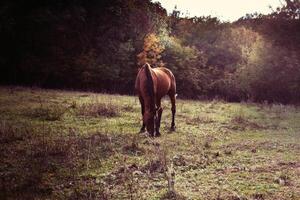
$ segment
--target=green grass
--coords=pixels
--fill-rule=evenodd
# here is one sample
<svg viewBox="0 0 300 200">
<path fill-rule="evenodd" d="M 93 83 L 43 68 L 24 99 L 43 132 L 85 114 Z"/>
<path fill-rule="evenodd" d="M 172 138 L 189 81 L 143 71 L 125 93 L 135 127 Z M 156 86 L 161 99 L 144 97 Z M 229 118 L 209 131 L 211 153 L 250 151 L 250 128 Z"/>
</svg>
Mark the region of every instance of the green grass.
<svg viewBox="0 0 300 200">
<path fill-rule="evenodd" d="M 166 199 L 300 199 L 300 108 L 290 105 L 271 105 L 248 103 L 230 103 L 218 101 L 201 101 L 177 100 L 176 132 L 170 134 L 169 129 L 171 121 L 170 103 L 168 99 L 163 100 L 164 111 L 162 116 L 161 137 L 152 139 L 142 134 L 138 134 L 141 123 L 140 105 L 137 97 L 65 91 L 34 89 L 18 87 L 0 87 L 0 173 L 1 177 L 0 198 L 5 199 Z M 168 193 L 168 180 L 164 172 L 172 166 L 175 173 L 175 194 Z"/>
</svg>

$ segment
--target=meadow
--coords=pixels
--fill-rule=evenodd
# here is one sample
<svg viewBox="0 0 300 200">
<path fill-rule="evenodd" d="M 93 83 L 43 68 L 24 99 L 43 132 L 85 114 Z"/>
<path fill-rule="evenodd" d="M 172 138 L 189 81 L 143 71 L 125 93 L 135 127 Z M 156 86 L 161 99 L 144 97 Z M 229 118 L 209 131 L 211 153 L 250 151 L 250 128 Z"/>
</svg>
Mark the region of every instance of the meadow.
<svg viewBox="0 0 300 200">
<path fill-rule="evenodd" d="M 0 91 L 0 199 L 152 199 L 229 199 L 233 200 L 242 199 L 300 199 L 300 108 L 293 105 L 269 104 L 260 104 L 248 102 L 230 103 L 220 100 L 203 101 L 187 100 L 177 99 L 176 132 L 169 132 L 171 113 L 169 98 L 162 101 L 164 109 L 162 117 L 161 137 L 151 139 L 144 133 L 139 133 L 141 122 L 140 105 L 137 97 L 129 96 L 58 90 L 46 90 L 37 88 L 7 87 L 1 86 Z M 174 188 L 174 192 L 169 193 L 170 185 Z"/>
</svg>

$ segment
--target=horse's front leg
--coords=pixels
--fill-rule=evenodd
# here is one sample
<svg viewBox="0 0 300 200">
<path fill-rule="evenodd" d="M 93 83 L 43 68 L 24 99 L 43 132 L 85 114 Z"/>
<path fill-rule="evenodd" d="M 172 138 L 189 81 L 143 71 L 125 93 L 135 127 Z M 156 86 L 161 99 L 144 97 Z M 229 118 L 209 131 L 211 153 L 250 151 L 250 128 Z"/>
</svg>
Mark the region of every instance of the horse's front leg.
<svg viewBox="0 0 300 200">
<path fill-rule="evenodd" d="M 145 127 L 145 123 L 143 119 L 144 119 L 144 115 L 145 111 L 144 102 L 143 98 L 140 96 L 139 95 L 139 99 L 141 106 L 142 121 L 142 126 L 140 130 L 140 133 L 142 133 L 146 131 Z"/>
<path fill-rule="evenodd" d="M 158 100 L 157 103 L 157 110 L 156 125 L 155 129 L 156 131 L 156 136 L 160 136 L 161 135 L 159 131 L 161 122 L 161 118 L 163 110 L 161 106 L 161 100 Z"/>
<path fill-rule="evenodd" d="M 170 95 L 171 104 L 172 118 L 171 126 L 170 130 L 173 131 L 175 131 L 176 127 L 175 125 L 175 121 L 176 105 L 176 98 L 175 93 L 174 95 Z"/>
</svg>

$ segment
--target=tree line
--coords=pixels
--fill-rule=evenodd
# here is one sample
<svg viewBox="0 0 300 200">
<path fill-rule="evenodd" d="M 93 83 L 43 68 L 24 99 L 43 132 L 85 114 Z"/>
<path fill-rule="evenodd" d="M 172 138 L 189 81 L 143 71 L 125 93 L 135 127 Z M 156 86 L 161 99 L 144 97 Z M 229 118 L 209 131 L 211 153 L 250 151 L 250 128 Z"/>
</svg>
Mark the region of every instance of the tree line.
<svg viewBox="0 0 300 200">
<path fill-rule="evenodd" d="M 31 0 L 5 0 L 0 3 L 0 50 L 1 84 L 12 84 L 55 88 L 74 89 L 133 94 L 134 81 L 139 66 L 148 61 L 153 67 L 163 66 L 172 69 L 177 79 L 179 97 L 192 98 L 221 98 L 231 101 L 249 100 L 259 102 L 263 101 L 287 103 L 300 103 L 300 5 L 299 0 L 286 0 L 280 8 L 273 9 L 272 13 L 267 15 L 249 14 L 232 23 L 222 22 L 217 18 L 209 16 L 204 17 L 193 17 L 183 16 L 176 8 L 169 16 L 159 3 L 154 3 L 149 0 L 92 0 L 88 1 L 80 0 L 45 1 Z"/>
</svg>

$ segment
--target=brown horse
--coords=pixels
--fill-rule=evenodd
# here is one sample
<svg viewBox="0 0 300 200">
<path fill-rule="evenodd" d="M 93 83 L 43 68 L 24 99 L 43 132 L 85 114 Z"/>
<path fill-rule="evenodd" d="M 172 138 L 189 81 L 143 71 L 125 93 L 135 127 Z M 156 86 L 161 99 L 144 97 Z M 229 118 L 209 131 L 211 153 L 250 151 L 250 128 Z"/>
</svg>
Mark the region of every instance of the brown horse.
<svg viewBox="0 0 300 200">
<path fill-rule="evenodd" d="M 140 68 L 136 78 L 135 87 L 137 93 L 141 104 L 141 108 L 143 117 L 143 124 L 141 129 L 141 133 L 145 131 L 145 126 L 150 136 L 159 136 L 160 134 L 159 130 L 160 126 L 161 117 L 163 110 L 161 106 L 161 100 L 163 96 L 168 95 L 170 98 L 172 106 L 171 108 L 172 112 L 172 116 L 171 131 L 175 131 L 175 117 L 176 107 L 175 103 L 176 95 L 176 85 L 175 78 L 173 74 L 169 69 L 161 67 L 152 69 L 148 63 L 147 63 Z M 156 134 L 154 134 L 154 129 L 155 131 Z"/>
</svg>

